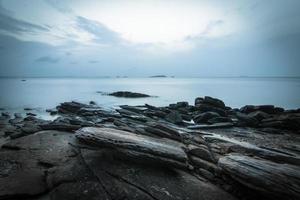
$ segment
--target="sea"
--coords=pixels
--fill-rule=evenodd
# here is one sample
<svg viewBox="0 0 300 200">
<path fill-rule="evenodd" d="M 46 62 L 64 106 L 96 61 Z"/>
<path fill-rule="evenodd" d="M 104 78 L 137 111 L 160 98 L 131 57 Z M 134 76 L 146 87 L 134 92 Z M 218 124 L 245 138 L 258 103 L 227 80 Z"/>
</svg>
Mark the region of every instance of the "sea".
<svg viewBox="0 0 300 200">
<path fill-rule="evenodd" d="M 165 106 L 171 103 L 182 101 L 187 101 L 193 105 L 196 97 L 210 96 L 218 98 L 224 101 L 226 105 L 235 108 L 239 108 L 245 105 L 257 105 L 270 104 L 288 109 L 300 108 L 300 78 L 252 78 L 248 77 L 228 78 L 217 78 L 212 78 L 0 78 L 0 108 L 3 112 L 20 113 L 25 114 L 24 108 L 33 108 L 31 112 L 35 113 L 44 118 L 52 118 L 44 110 L 54 108 L 59 104 L 66 101 L 76 101 L 86 103 L 94 100 L 98 105 L 108 109 L 115 108 L 121 105 L 144 105 L 145 103 L 157 106 Z M 102 94 L 116 91 L 129 91 L 143 93 L 153 96 L 149 98 L 119 98 Z"/>
</svg>

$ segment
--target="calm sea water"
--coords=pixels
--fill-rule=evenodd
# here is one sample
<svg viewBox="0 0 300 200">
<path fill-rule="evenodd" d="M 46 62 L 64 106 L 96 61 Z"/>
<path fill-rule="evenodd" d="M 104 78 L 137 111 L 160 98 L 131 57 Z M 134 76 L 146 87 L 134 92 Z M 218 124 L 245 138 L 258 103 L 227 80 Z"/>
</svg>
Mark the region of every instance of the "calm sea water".
<svg viewBox="0 0 300 200">
<path fill-rule="evenodd" d="M 114 107 L 122 104 L 135 105 L 147 103 L 153 105 L 160 106 L 179 101 L 187 101 L 192 104 L 196 97 L 206 95 L 222 99 L 226 104 L 232 107 L 240 107 L 247 104 L 272 104 L 289 109 L 300 107 L 300 79 L 292 78 L 88 78 L 84 79 L 74 78 L 29 78 L 24 82 L 17 78 L 2 78 L 0 81 L 0 90 L 1 94 L 0 101 L 0 107 L 13 112 L 21 112 L 24 107 L 28 107 L 35 108 L 35 111 L 43 113 L 46 108 L 53 108 L 61 102 L 74 100 L 86 103 L 92 100 L 104 107 Z M 158 97 L 135 99 L 126 99 L 100 95 L 97 91 L 106 92 L 112 92 L 122 90 L 144 93 Z"/>
</svg>

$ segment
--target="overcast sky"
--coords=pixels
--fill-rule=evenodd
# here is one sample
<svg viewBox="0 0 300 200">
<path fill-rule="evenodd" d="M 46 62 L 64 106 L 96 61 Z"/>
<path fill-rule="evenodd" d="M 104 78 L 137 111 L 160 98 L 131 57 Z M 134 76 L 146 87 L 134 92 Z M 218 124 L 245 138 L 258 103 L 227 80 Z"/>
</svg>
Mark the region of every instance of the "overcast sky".
<svg viewBox="0 0 300 200">
<path fill-rule="evenodd" d="M 180 76 L 300 76 L 300 0 L 156 0 L 25 0 L 0 0 L 0 76 L 7 76 L 145 76 L 161 74 Z"/>
</svg>

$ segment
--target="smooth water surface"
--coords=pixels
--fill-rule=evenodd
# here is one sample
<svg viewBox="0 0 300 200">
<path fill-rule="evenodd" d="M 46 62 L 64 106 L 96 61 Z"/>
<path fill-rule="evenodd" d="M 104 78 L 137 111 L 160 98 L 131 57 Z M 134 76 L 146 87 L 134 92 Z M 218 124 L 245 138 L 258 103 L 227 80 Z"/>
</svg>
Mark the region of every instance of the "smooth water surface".
<svg viewBox="0 0 300 200">
<path fill-rule="evenodd" d="M 0 108 L 16 112 L 20 112 L 26 107 L 34 108 L 39 111 L 43 111 L 48 108 L 53 108 L 62 102 L 74 100 L 86 103 L 93 101 L 104 107 L 113 107 L 124 104 L 135 105 L 147 103 L 158 106 L 164 106 L 179 101 L 187 101 L 193 105 L 195 97 L 204 96 L 210 96 L 222 99 L 228 106 L 235 107 L 240 107 L 247 104 L 272 104 L 289 109 L 300 107 L 300 79 L 294 78 L 81 78 L 29 78 L 23 81 L 19 78 L 2 78 L 0 81 L 0 90 L 1 94 L 0 103 Z M 123 90 L 149 94 L 157 97 L 133 99 L 125 98 L 120 98 L 102 95 L 96 91 L 105 92 L 111 92 Z"/>
</svg>

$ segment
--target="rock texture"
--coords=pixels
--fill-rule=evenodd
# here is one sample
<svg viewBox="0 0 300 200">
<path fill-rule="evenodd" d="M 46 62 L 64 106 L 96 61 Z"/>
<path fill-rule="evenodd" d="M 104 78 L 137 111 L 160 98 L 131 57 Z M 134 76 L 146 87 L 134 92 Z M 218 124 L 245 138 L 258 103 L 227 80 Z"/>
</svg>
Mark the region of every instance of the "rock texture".
<svg viewBox="0 0 300 200">
<path fill-rule="evenodd" d="M 55 120 L 44 120 L 32 114 L 2 112 L 0 118 L 0 199 L 56 200 L 93 199 L 101 200 L 136 199 L 216 200 L 223 199 L 264 200 L 299 199 L 300 134 L 300 109 L 286 110 L 271 105 L 247 106 L 240 109 L 227 107 L 222 100 L 210 97 L 200 97 L 195 100 L 195 105 L 191 105 L 187 102 L 177 102 L 164 107 L 148 105 L 132 106 L 124 105 L 117 109 L 106 109 L 98 106 L 96 102 L 86 104 L 72 101 L 62 103 L 54 109 L 47 109 Z"/>
</svg>

